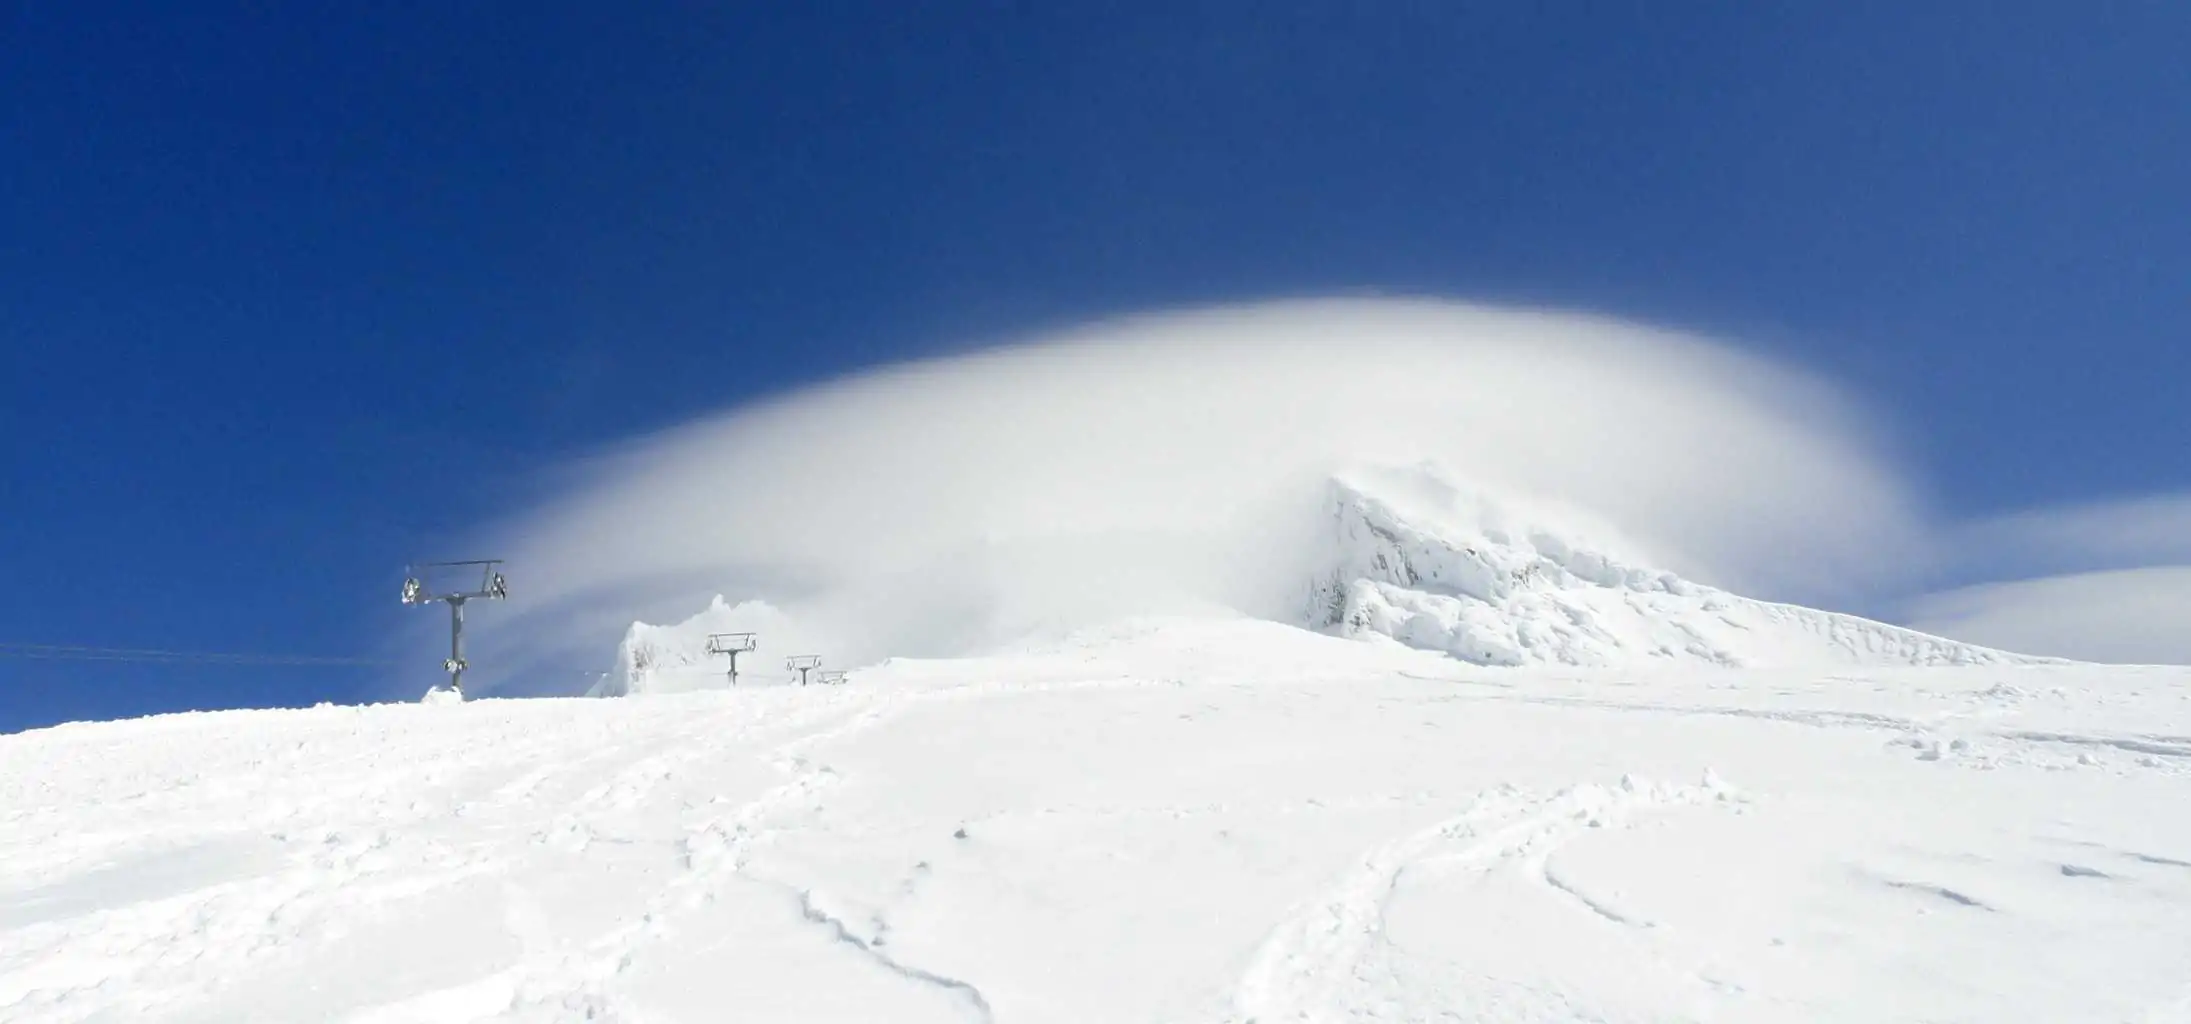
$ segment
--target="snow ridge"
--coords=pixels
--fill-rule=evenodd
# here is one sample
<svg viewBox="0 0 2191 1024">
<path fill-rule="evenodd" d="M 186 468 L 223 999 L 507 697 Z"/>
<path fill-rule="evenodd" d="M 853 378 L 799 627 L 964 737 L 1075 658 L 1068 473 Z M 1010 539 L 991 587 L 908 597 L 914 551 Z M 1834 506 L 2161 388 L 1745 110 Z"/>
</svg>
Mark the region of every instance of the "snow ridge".
<svg viewBox="0 0 2191 1024">
<path fill-rule="evenodd" d="M 1352 637 L 1383 637 L 1476 664 L 1603 666 L 1667 663 L 1740 667 L 2024 664 L 2044 661 L 1966 644 L 1848 615 L 1744 598 L 1640 565 L 1610 545 L 1582 539 L 1584 530 L 1548 527 L 1542 513 L 1530 515 L 1454 486 L 1430 469 L 1354 473 L 1331 481 L 1323 512 L 1331 552 L 1310 583 L 1303 613 L 1309 627 Z"/>
</svg>

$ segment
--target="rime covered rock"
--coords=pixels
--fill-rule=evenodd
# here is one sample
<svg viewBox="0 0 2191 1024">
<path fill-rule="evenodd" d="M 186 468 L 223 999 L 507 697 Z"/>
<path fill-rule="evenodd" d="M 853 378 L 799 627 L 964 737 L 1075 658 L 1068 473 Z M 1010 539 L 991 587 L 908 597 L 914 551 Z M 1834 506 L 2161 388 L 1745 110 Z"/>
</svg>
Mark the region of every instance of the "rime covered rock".
<svg viewBox="0 0 2191 1024">
<path fill-rule="evenodd" d="M 617 647 L 615 666 L 589 693 L 593 696 L 620 696 L 643 693 L 682 692 L 728 686 L 729 659 L 708 654 L 707 638 L 714 633 L 751 632 L 761 635 L 763 648 L 739 658 L 740 680 L 744 683 L 776 682 L 782 675 L 783 653 L 794 653 L 801 632 L 775 607 L 763 601 L 746 601 L 733 605 L 718 594 L 704 610 L 683 621 L 665 626 L 634 621 Z"/>
<path fill-rule="evenodd" d="M 1601 539 L 1570 513 L 1526 510 L 1458 488 L 1429 469 L 1362 471 L 1331 481 L 1322 518 L 1329 550 L 1310 583 L 1302 615 L 1308 626 L 1350 637 L 1380 636 L 1477 664 L 1611 666 L 1663 663 L 1698 663 L 1730 666 L 1963 665 L 2038 661 L 1852 616 L 1745 598 L 1640 564 L 1617 543 Z"/>
</svg>

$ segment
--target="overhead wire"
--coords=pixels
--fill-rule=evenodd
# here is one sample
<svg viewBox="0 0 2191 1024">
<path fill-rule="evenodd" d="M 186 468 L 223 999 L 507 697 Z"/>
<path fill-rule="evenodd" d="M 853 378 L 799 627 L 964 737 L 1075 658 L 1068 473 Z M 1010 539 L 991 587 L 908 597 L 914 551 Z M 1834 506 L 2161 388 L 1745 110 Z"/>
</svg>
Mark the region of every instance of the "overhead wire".
<svg viewBox="0 0 2191 1024">
<path fill-rule="evenodd" d="M 397 664 L 384 659 L 264 653 L 212 652 L 0 642 L 0 658 L 19 658 L 44 660 L 96 661 L 188 665 L 253 665 L 299 667 L 376 667 Z"/>
</svg>

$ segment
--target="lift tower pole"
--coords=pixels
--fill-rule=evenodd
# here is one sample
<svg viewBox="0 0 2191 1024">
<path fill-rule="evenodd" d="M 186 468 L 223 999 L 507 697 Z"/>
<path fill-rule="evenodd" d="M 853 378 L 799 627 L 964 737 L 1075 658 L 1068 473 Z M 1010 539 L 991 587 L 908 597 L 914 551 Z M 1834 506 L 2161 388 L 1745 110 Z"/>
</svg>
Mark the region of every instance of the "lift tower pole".
<svg viewBox="0 0 2191 1024">
<path fill-rule="evenodd" d="M 500 600 L 507 597 L 506 581 L 499 568 L 503 560 L 471 560 L 450 562 L 419 563 L 407 567 L 402 599 L 406 605 L 421 605 L 441 601 L 449 606 L 451 617 L 451 637 L 450 654 L 443 667 L 450 677 L 450 687 L 458 696 L 462 696 L 461 676 L 468 666 L 463 653 L 464 605 L 472 599 Z M 479 584 L 472 589 L 441 590 L 429 588 L 424 580 L 438 571 L 461 570 L 475 568 L 480 572 Z"/>
<path fill-rule="evenodd" d="M 729 656 L 729 681 L 732 686 L 737 685 L 738 671 L 738 656 L 743 653 L 749 653 L 757 650 L 757 638 L 755 633 L 722 633 L 709 635 L 706 650 L 710 656 Z"/>
</svg>

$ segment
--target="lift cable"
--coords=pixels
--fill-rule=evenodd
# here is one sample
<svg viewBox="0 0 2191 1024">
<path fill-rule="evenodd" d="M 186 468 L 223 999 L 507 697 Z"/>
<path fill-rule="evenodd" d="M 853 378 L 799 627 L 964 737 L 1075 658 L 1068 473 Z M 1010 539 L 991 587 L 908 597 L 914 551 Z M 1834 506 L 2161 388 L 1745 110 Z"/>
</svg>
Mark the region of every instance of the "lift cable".
<svg viewBox="0 0 2191 1024">
<path fill-rule="evenodd" d="M 20 658 L 46 660 L 97 661 L 195 665 L 262 665 L 271 666 L 372 667 L 394 665 L 392 661 L 381 659 L 280 654 L 217 652 L 202 652 L 0 642 L 0 658 Z"/>
</svg>

